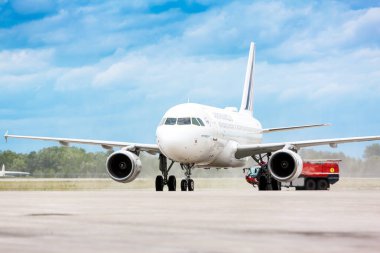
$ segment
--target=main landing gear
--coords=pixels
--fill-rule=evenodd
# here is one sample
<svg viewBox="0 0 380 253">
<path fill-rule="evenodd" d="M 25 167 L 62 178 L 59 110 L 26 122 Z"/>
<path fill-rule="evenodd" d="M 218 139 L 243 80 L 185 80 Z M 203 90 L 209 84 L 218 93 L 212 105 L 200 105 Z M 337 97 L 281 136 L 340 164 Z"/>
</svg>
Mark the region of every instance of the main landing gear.
<svg viewBox="0 0 380 253">
<path fill-rule="evenodd" d="M 176 177 L 173 175 L 168 176 L 169 172 L 172 167 L 174 163 L 174 161 L 173 160 L 168 168 L 167 163 L 167 159 L 163 154 L 159 154 L 159 168 L 162 174 L 157 176 L 155 181 L 155 185 L 156 191 L 163 191 L 165 185 L 167 185 L 169 191 L 176 191 Z M 194 182 L 191 178 L 191 169 L 195 166 L 192 164 L 181 164 L 181 167 L 185 174 L 186 179 L 181 180 L 181 191 L 194 191 Z"/>
<path fill-rule="evenodd" d="M 157 176 L 155 181 L 155 185 L 156 191 L 163 191 L 164 186 L 167 185 L 169 191 L 176 191 L 176 179 L 174 175 L 172 175 L 168 177 L 168 174 L 174 163 L 173 160 L 171 163 L 169 167 L 167 167 L 167 159 L 163 154 L 159 154 L 159 168 L 162 174 Z"/>
<path fill-rule="evenodd" d="M 273 178 L 270 173 L 268 169 L 268 162 L 271 155 L 271 153 L 267 153 L 264 157 L 262 155 L 252 156 L 252 157 L 261 167 L 260 171 L 257 177 L 259 183 L 258 187 L 259 191 L 277 190 L 281 190 L 281 182 L 278 181 Z M 266 158 L 266 161 L 263 160 Z"/>
</svg>

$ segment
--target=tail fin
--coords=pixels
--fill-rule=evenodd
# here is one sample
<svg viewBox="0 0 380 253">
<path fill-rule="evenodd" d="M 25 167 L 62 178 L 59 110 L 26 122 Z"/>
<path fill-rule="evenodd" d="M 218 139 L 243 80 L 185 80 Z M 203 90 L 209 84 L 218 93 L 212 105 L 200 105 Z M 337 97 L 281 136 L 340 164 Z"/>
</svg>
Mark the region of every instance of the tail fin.
<svg viewBox="0 0 380 253">
<path fill-rule="evenodd" d="M 253 77 L 254 71 L 255 51 L 255 44 L 251 41 L 246 73 L 244 87 L 242 100 L 241 104 L 240 111 L 248 111 L 253 112 L 253 87 L 254 81 Z"/>
<path fill-rule="evenodd" d="M 2 168 L 1 172 L 2 170 L 4 173 L 5 169 L 5 165 L 3 163 Z"/>
</svg>

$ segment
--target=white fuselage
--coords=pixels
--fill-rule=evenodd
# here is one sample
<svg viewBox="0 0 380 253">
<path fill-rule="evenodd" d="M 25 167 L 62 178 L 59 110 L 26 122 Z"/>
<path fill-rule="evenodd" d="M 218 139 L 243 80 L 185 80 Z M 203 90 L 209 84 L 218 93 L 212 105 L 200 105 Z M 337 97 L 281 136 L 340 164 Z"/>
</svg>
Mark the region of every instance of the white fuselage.
<svg viewBox="0 0 380 253">
<path fill-rule="evenodd" d="M 248 144 L 261 143 L 262 137 L 262 128 L 260 122 L 253 117 L 250 111 L 238 112 L 236 108 L 229 108 L 223 109 L 197 104 L 189 103 L 175 106 L 169 109 L 165 114 L 161 122 L 156 131 L 157 143 L 161 152 L 170 159 L 177 162 L 187 164 L 194 164 L 199 167 L 245 167 L 249 163 L 249 159 L 236 159 L 234 155 L 237 149 L 237 144 Z"/>
</svg>

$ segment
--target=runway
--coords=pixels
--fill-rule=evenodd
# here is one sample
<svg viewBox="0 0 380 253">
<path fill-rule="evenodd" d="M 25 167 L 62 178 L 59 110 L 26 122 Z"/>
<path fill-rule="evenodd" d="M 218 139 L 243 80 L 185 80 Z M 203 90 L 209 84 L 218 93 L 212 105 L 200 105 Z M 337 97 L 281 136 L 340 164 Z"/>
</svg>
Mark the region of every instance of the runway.
<svg viewBox="0 0 380 253">
<path fill-rule="evenodd" d="M 0 252 L 34 252 L 38 253 L 49 252 L 177 252 L 344 252 L 380 252 L 380 191 L 361 190 L 319 191 L 312 192 L 300 191 L 260 192 L 248 189 L 200 189 L 194 192 L 156 192 L 149 190 L 54 191 L 44 192 L 38 191 L 0 192 Z"/>
</svg>

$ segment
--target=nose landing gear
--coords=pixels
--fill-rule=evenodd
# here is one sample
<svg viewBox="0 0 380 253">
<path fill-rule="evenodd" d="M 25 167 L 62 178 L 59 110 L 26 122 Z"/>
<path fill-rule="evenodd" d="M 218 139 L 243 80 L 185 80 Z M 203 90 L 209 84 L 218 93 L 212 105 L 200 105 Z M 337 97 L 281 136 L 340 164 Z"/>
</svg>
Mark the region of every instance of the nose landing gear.
<svg viewBox="0 0 380 253">
<path fill-rule="evenodd" d="M 191 178 L 191 170 L 194 166 L 194 164 L 181 164 L 181 167 L 185 172 L 186 179 L 181 180 L 181 191 L 194 191 L 194 182 Z"/>
</svg>

